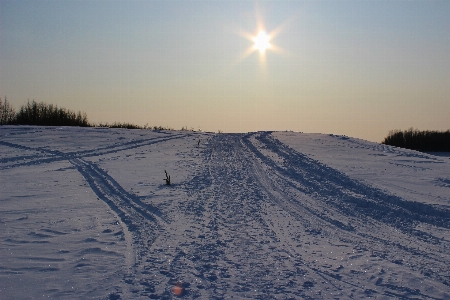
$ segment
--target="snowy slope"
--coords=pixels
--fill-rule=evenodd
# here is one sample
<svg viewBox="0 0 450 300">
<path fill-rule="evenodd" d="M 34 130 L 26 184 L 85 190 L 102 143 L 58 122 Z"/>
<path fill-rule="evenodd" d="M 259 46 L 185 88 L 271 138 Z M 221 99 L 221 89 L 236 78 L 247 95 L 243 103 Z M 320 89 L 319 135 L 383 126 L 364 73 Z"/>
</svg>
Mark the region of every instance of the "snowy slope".
<svg viewBox="0 0 450 300">
<path fill-rule="evenodd" d="M 244 134 L 223 134 L 88 128 L 21 127 L 3 126 L 0 130 L 0 299 L 52 298 L 57 299 L 168 299 L 172 298 L 307 299 L 392 299 L 449 299 L 450 293 L 450 161 L 448 157 L 425 154 L 341 136 L 284 132 L 263 132 Z M 171 175 L 172 185 L 166 187 L 164 169 Z"/>
</svg>

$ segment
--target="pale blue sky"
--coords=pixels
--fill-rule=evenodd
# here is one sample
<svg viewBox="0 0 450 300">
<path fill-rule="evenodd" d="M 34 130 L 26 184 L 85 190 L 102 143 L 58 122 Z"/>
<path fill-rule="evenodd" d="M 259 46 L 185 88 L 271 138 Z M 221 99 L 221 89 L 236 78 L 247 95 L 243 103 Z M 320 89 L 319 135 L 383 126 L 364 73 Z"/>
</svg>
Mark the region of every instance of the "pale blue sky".
<svg viewBox="0 0 450 300">
<path fill-rule="evenodd" d="M 261 130 L 287 130 L 343 134 L 379 142 L 392 129 L 405 129 L 412 126 L 420 129 L 445 130 L 450 128 L 450 1 L 144 1 L 39 1 L 0 1 L 0 97 L 7 97 L 16 108 L 32 99 L 87 112 L 90 122 L 111 122 L 116 121 L 168 126 L 178 129 L 185 126 L 208 131 L 241 132 Z M 258 50 L 243 58 L 245 52 L 254 44 L 242 35 L 246 32 L 255 35 L 258 29 L 258 16 L 267 31 L 278 30 L 271 43 L 284 51 L 267 50 L 262 62 Z"/>
</svg>

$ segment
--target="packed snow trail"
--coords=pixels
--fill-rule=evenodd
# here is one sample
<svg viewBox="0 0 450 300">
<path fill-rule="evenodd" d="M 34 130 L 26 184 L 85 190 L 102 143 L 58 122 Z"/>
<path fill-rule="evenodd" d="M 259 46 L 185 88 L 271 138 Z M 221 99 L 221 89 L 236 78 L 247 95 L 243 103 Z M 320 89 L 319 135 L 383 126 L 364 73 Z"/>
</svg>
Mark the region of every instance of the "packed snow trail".
<svg viewBox="0 0 450 300">
<path fill-rule="evenodd" d="M 189 294 L 205 298 L 233 296 L 252 298 L 282 297 L 325 298 L 335 297 L 356 298 L 387 296 L 427 298 L 427 290 L 441 289 L 443 298 L 449 290 L 449 243 L 414 228 L 421 222 L 449 230 L 449 211 L 418 203 L 411 203 L 358 182 L 335 170 L 292 150 L 271 137 L 268 132 L 247 135 L 231 134 L 213 136 L 204 150 L 203 171 L 185 186 L 191 197 L 179 208 L 201 225 L 201 233 L 184 250 L 183 263 L 171 273 L 178 280 L 186 282 L 202 282 L 197 285 L 190 285 Z M 408 285 L 408 278 L 420 278 L 421 284 Z M 183 265 L 188 264 L 192 274 L 187 274 Z"/>
<path fill-rule="evenodd" d="M 89 194 L 103 201 L 120 225 L 121 230 L 109 225 L 96 239 L 88 238 L 57 255 L 61 268 L 77 258 L 76 253 L 83 253 L 83 259 L 74 266 L 75 274 L 94 276 L 86 267 L 100 269 L 103 265 L 83 260 L 99 254 L 110 255 L 118 262 L 121 244 L 111 239 L 113 235 L 124 240 L 123 267 L 116 275 L 94 277 L 108 287 L 106 291 L 88 284 L 80 294 L 66 288 L 46 289 L 47 294 L 60 298 L 93 297 L 107 293 L 109 299 L 174 299 L 173 288 L 178 284 L 182 289 L 182 297 L 188 299 L 219 299 L 232 297 L 242 299 L 362 299 L 368 298 L 447 299 L 450 294 L 450 210 L 448 206 L 415 201 L 395 195 L 355 179 L 284 144 L 269 132 L 242 134 L 208 134 L 144 133 L 141 138 L 120 138 L 102 146 L 75 150 L 57 142 L 51 147 L 14 138 L 0 142 L 0 147 L 16 151 L 0 159 L 0 169 L 12 175 L 28 170 L 35 172 L 45 167 L 44 178 L 51 178 L 63 170 L 71 182 L 85 182 L 82 186 L 91 189 Z M 40 225 L 20 241 L 20 226 L 10 231 L 19 237 L 6 239 L 7 247 L 17 251 L 38 239 L 51 245 L 50 232 L 72 237 L 71 226 L 82 226 L 83 222 L 57 229 L 37 218 Z M 16 268 L 13 264 L 0 267 L 0 275 L 10 280 L 12 274 L 20 275 L 26 268 Z M 174 184 L 170 186 L 162 184 L 166 161 L 170 161 Z M 112 242 L 102 244 L 114 250 L 107 251 L 87 245 L 100 242 L 101 238 Z M 141 179 L 156 171 L 158 183 Z M 19 226 L 28 217 L 12 219 Z M 30 258 L 51 261 L 50 255 Z M 112 133 L 99 132 L 99 140 Z M 32 269 L 27 274 L 38 276 Z M 439 175 L 443 182 L 448 179 Z M 7 249 L 8 256 L 14 252 Z"/>
</svg>

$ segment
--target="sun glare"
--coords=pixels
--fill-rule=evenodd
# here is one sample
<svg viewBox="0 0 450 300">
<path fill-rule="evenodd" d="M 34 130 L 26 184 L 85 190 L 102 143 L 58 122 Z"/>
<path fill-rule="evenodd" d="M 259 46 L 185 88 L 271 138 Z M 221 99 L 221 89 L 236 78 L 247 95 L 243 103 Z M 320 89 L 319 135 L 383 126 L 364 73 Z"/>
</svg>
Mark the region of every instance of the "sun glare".
<svg viewBox="0 0 450 300">
<path fill-rule="evenodd" d="M 256 52 L 259 52 L 259 60 L 262 67 L 265 68 L 268 57 L 268 52 L 272 52 L 284 55 L 289 53 L 286 50 L 281 48 L 276 45 L 275 39 L 278 35 L 285 27 L 290 21 L 294 19 L 294 15 L 273 29 L 268 31 L 267 32 L 266 27 L 263 21 L 263 18 L 258 6 L 256 5 L 255 9 L 256 19 L 256 24 L 255 31 L 251 32 L 244 30 L 239 30 L 238 33 L 240 36 L 246 39 L 252 43 L 242 52 L 238 60 L 230 67 L 232 68 L 236 65 L 245 60 L 250 56 Z"/>
<path fill-rule="evenodd" d="M 280 32 L 286 24 L 286 21 L 274 29 L 270 31 L 266 31 L 263 20 L 260 14 L 256 8 L 256 15 L 257 23 L 256 25 L 257 31 L 252 33 L 250 32 L 241 30 L 239 33 L 240 35 L 248 40 L 252 43 L 241 55 L 237 63 L 241 62 L 254 53 L 259 51 L 259 57 L 260 63 L 264 66 L 266 63 L 268 49 L 272 52 L 276 52 L 279 54 L 286 54 L 285 50 L 282 49 L 274 44 L 273 40 Z"/>
<path fill-rule="evenodd" d="M 255 44 L 254 45 L 254 49 L 257 49 L 262 54 L 264 53 L 266 49 L 270 48 L 270 42 L 269 44 L 270 38 L 270 36 L 265 33 L 267 32 L 261 31 L 260 31 L 257 36 L 254 37 L 253 40 Z"/>
</svg>

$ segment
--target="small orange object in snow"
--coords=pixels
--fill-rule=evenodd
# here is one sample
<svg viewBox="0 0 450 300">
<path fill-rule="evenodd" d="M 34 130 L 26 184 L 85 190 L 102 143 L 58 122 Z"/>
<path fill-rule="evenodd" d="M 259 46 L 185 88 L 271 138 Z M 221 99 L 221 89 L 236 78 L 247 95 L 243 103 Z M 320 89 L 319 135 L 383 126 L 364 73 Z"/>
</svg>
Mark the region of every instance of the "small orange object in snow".
<svg viewBox="0 0 450 300">
<path fill-rule="evenodd" d="M 173 289 L 173 294 L 177 296 L 182 296 L 183 292 L 182 284 L 179 281 Z"/>
</svg>

